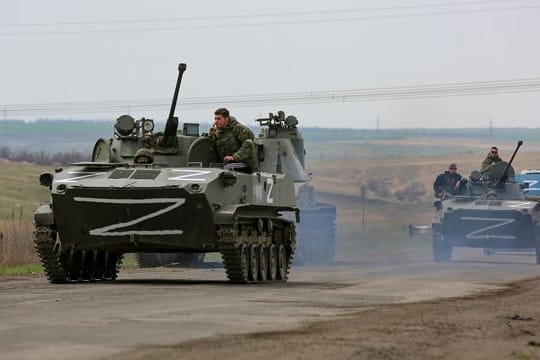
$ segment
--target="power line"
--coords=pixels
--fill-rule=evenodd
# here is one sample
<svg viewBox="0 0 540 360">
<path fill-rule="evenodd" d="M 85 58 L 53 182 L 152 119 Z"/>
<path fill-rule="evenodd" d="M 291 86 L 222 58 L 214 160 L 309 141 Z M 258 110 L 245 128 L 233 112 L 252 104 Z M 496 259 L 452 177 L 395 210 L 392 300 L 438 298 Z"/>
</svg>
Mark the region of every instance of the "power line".
<svg viewBox="0 0 540 360">
<path fill-rule="evenodd" d="M 163 18 L 143 19 L 125 19 L 105 20 L 83 21 L 46 22 L 28 23 L 16 23 L 0 24 L 0 27 L 24 27 L 45 26 L 86 25 L 122 24 L 168 22 L 196 21 L 205 20 L 229 20 L 278 17 L 288 16 L 286 17 L 313 15 L 346 14 L 364 12 L 417 9 L 447 7 L 453 7 L 490 4 L 529 1 L 527 0 L 479 0 L 477 1 L 465 1 L 427 4 L 417 5 L 406 5 L 379 7 L 360 8 L 333 10 L 324 10 L 266 13 L 245 14 L 233 15 L 199 16 Z"/>
<path fill-rule="evenodd" d="M 140 32 L 183 30 L 198 29 L 214 29 L 271 26 L 278 25 L 302 25 L 314 23 L 320 24 L 325 23 L 366 21 L 371 20 L 395 19 L 404 18 L 466 14 L 534 9 L 540 8 L 540 5 L 528 5 L 526 6 L 518 6 L 477 9 L 470 9 L 446 11 L 437 11 L 416 13 L 384 15 L 330 18 L 308 19 L 295 19 L 276 21 L 250 22 L 221 24 L 196 24 L 180 26 L 144 27 L 130 27 L 115 29 L 93 29 L 71 30 L 55 30 L 37 31 L 15 32 L 0 32 L 0 36 L 17 36 L 40 35 L 88 34 L 109 33 Z"/>
<path fill-rule="evenodd" d="M 251 107 L 302 104 L 314 104 L 401 100 L 412 99 L 425 99 L 447 97 L 529 93 L 540 92 L 540 78 L 520 79 L 437 84 L 410 86 L 357 89 L 331 90 L 318 91 L 241 95 L 213 97 L 197 97 L 181 99 L 180 108 L 185 109 L 206 109 L 218 106 Z M 37 116 L 67 114 L 109 113 L 116 114 L 124 112 L 165 111 L 170 105 L 170 99 L 147 99 L 132 101 L 122 100 L 114 101 L 72 102 L 40 104 L 30 104 L 8 105 L 2 106 L 5 116 L 13 117 L 18 116 Z"/>
</svg>

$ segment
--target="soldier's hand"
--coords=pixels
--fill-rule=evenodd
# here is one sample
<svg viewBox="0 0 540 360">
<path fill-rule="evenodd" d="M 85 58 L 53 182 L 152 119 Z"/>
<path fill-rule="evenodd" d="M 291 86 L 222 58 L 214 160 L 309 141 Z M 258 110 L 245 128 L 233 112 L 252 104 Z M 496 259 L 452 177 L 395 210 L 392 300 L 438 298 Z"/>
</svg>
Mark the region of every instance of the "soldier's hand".
<svg viewBox="0 0 540 360">
<path fill-rule="evenodd" d="M 235 161 L 234 157 L 232 156 L 228 156 L 230 155 L 224 157 L 224 162 L 231 162 Z"/>
<path fill-rule="evenodd" d="M 213 136 L 215 134 L 216 130 L 216 129 L 215 127 L 211 127 L 209 130 L 209 136 Z"/>
</svg>

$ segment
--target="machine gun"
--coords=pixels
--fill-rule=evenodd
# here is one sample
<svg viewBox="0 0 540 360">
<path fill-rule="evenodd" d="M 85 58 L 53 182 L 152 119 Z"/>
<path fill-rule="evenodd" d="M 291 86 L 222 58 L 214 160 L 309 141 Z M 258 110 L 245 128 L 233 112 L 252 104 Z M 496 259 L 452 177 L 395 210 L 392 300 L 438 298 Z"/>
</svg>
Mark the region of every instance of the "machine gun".
<svg viewBox="0 0 540 360">
<path fill-rule="evenodd" d="M 178 128 L 178 117 L 174 116 L 175 111 L 181 83 L 183 75 L 186 69 L 186 64 L 181 62 L 178 66 L 178 71 L 179 71 L 174 93 L 170 110 L 168 118 L 166 124 L 164 132 L 163 137 L 159 143 L 159 146 L 164 147 L 170 147 L 174 146 L 176 137 L 176 133 Z"/>
<path fill-rule="evenodd" d="M 298 125 L 298 121 L 296 117 L 291 115 L 285 117 L 285 113 L 282 111 L 278 111 L 277 115 L 272 114 L 274 113 L 269 113 L 269 116 L 266 118 L 261 118 L 254 120 L 260 123 L 261 128 L 262 127 L 267 125 L 269 129 L 268 133 L 268 137 L 273 137 L 277 136 L 278 130 L 279 128 L 286 129 L 296 129 L 297 125 Z"/>
</svg>

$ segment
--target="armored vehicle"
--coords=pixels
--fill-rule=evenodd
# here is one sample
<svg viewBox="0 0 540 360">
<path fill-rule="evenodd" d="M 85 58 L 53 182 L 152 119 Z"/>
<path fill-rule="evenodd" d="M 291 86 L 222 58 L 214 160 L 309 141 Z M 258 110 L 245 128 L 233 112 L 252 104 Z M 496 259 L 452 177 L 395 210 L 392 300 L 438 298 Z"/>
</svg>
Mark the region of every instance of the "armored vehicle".
<svg viewBox="0 0 540 360">
<path fill-rule="evenodd" d="M 520 141 L 508 163 L 503 161 L 494 163 L 488 171 L 481 175 L 479 171 L 473 171 L 468 182 L 457 195 L 445 195 L 434 203 L 437 219 L 432 225 L 432 233 L 433 255 L 435 261 L 449 261 L 452 257 L 453 247 L 466 247 L 490 249 L 513 249 L 534 248 L 536 252 L 536 263 L 540 265 L 540 242 L 539 235 L 540 205 L 535 201 L 530 201 L 524 198 L 520 184 L 516 183 L 514 177 L 514 171 L 511 164 L 519 148 L 524 142 Z"/>
<path fill-rule="evenodd" d="M 523 192 L 526 199 L 536 200 L 540 200 L 540 169 L 529 169 L 527 170 L 523 170 L 518 174 L 516 176 L 516 181 L 520 184 L 525 184 L 527 185 L 523 188 Z"/>
<path fill-rule="evenodd" d="M 311 185 L 312 175 L 308 169 L 303 137 L 298 128 L 298 119 L 292 115 L 286 116 L 283 111 L 278 111 L 276 115 L 270 112 L 267 118 L 256 119 L 260 126 L 261 131 L 255 142 L 258 148 L 259 169 L 264 172 L 271 172 L 276 171 L 276 163 L 280 171 L 292 177 L 295 184 L 295 189 L 297 205 L 300 210 L 300 222 L 297 226 L 297 237 L 294 264 L 327 264 L 332 262 L 335 254 L 336 240 L 336 209 L 334 205 L 318 202 L 316 199 L 314 186 Z M 202 259 L 201 254 L 149 253 L 137 254 L 138 262 L 141 267 L 164 266 L 196 266 L 201 264 Z"/>
<path fill-rule="evenodd" d="M 297 205 L 300 210 L 300 222 L 297 227 L 297 245 L 295 253 L 295 264 L 328 264 L 334 260 L 336 244 L 336 209 L 334 205 L 317 201 L 314 187 L 311 183 L 312 175 L 308 168 L 303 138 L 297 126 L 299 121 L 292 115 L 286 116 L 283 111 L 278 111 L 277 115 L 270 113 L 268 118 L 257 119 L 261 126 L 261 131 L 256 142 L 260 149 L 271 148 L 279 149 L 279 151 L 263 152 L 259 151 L 260 168 L 271 172 L 274 163 L 279 163 L 283 172 L 294 177 Z"/>
<path fill-rule="evenodd" d="M 39 207 L 35 213 L 34 243 L 47 277 L 52 283 L 116 279 L 123 254 L 132 252 L 158 254 L 197 254 L 220 251 L 228 278 L 234 282 L 286 281 L 296 243 L 295 220 L 299 220 L 299 212 L 296 206 L 294 179 L 283 172 L 278 161 L 271 166 L 267 164 L 276 150 L 259 143 L 259 157 L 266 155 L 261 171 L 250 173 L 233 164 L 224 165 L 217 155 L 215 143 L 206 136 L 199 136 L 198 124 L 184 123 L 182 131 L 178 131 L 178 119 L 174 115 L 182 76 L 186 68 L 185 64 L 180 64 L 173 100 L 164 132 L 154 132 L 154 120 L 144 118 L 137 120 L 128 115 L 119 116 L 115 125 L 114 139 L 99 139 L 94 148 L 92 162 L 76 163 L 39 176 L 41 184 L 51 189 L 51 203 Z M 144 157 L 144 162 L 139 162 L 139 157 Z"/>
</svg>

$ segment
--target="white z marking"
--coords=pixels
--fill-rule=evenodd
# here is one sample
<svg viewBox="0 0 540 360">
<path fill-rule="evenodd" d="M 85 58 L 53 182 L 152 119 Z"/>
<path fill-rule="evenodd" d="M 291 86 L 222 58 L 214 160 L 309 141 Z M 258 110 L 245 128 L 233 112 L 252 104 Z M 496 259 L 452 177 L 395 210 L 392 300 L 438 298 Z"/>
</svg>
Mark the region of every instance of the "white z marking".
<svg viewBox="0 0 540 360">
<path fill-rule="evenodd" d="M 512 223 L 516 220 L 511 218 L 510 219 L 506 218 L 489 218 L 467 217 L 461 217 L 461 220 L 478 221 L 486 221 L 497 222 L 496 224 L 484 227 L 474 231 L 467 234 L 466 235 L 467 238 L 472 239 L 498 238 L 505 239 L 515 239 L 515 236 L 507 235 L 480 235 L 480 234 L 489 230 L 501 227 Z"/>
<path fill-rule="evenodd" d="M 523 182 L 529 184 L 529 187 L 526 189 L 531 189 L 538 190 L 538 188 L 535 188 L 535 186 L 538 182 L 538 180 L 526 180 Z"/>
<path fill-rule="evenodd" d="M 97 172 L 93 173 L 83 172 L 70 172 L 72 171 L 66 173 L 71 174 L 85 174 L 87 175 L 76 176 L 69 178 L 61 180 L 56 181 L 56 182 L 61 183 L 72 183 L 82 179 L 96 176 L 101 175 L 106 173 L 104 172 Z"/>
<path fill-rule="evenodd" d="M 513 201 L 509 201 L 508 203 L 513 205 L 509 205 L 510 208 L 526 208 L 530 207 L 532 203 L 530 202 L 525 202 Z"/>
<path fill-rule="evenodd" d="M 269 188 L 267 196 L 267 203 L 273 203 L 274 201 L 273 197 L 272 196 L 272 191 L 274 184 L 274 179 L 272 178 L 268 178 L 267 181 L 268 186 L 269 184 Z"/>
<path fill-rule="evenodd" d="M 179 198 L 165 198 L 143 199 L 116 199 L 98 198 L 76 197 L 75 196 L 74 201 L 110 204 L 148 204 L 173 203 L 173 204 L 164 208 L 133 220 L 127 222 L 114 224 L 103 227 L 90 230 L 88 234 L 98 236 L 114 236 L 137 235 L 179 235 L 183 234 L 183 230 L 164 230 L 146 231 L 142 230 L 132 231 L 111 231 L 116 229 L 128 227 L 137 224 L 141 222 L 161 215 L 181 206 L 185 203 L 185 199 Z"/>
<path fill-rule="evenodd" d="M 203 176 L 211 173 L 211 171 L 203 170 L 177 170 L 173 169 L 170 171 L 183 173 L 186 175 L 182 175 L 168 178 L 168 180 L 183 181 L 181 180 L 188 181 L 206 181 L 206 178 L 196 176 Z"/>
</svg>

